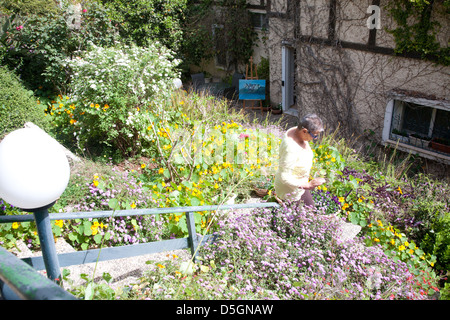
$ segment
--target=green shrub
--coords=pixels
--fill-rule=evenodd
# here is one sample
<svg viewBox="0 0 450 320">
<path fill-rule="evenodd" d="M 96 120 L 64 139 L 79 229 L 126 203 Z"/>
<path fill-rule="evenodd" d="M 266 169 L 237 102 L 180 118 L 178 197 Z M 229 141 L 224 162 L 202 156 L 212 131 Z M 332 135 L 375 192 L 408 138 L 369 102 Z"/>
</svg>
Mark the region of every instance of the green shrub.
<svg viewBox="0 0 450 320">
<path fill-rule="evenodd" d="M 422 242 L 421 246 L 427 251 L 436 255 L 437 259 L 436 268 L 439 270 L 450 270 L 450 213 L 446 212 L 448 213 L 443 217 L 436 219 L 432 226 L 432 229 L 425 236 Z"/>
<path fill-rule="evenodd" d="M 136 0 L 132 1 L 124 0 L 117 0 L 113 1 L 107 0 L 100 0 L 105 6 L 110 9 L 110 15 L 113 22 L 118 25 L 120 37 L 125 40 L 136 44 L 139 46 L 147 46 L 156 40 L 172 50 L 177 50 L 183 38 L 183 34 L 181 29 L 181 25 L 186 7 L 186 0 Z"/>
<path fill-rule="evenodd" d="M 8 37 L 5 42 L 7 46 L 3 59 L 3 63 L 16 72 L 30 89 L 53 93 L 56 92 L 64 94 L 70 74 L 70 70 L 67 66 L 67 60 L 78 50 L 84 50 L 90 42 L 103 46 L 112 44 L 116 38 L 112 25 L 107 16 L 106 10 L 94 1 L 82 9 L 79 28 L 73 27 L 68 23 L 69 19 L 73 19 L 71 9 L 67 8 L 60 14 L 49 13 L 45 16 L 31 15 L 17 27 L 13 26 L 9 28 Z"/>
<path fill-rule="evenodd" d="M 48 128 L 48 124 L 44 117 L 43 109 L 37 104 L 32 92 L 25 89 L 18 77 L 4 67 L 0 67 L 0 139 L 8 133 L 18 128 L 23 127 L 25 122 L 32 122 L 44 129 Z"/>
<path fill-rule="evenodd" d="M 52 107 L 51 113 L 56 117 L 55 121 L 61 129 L 68 128 L 76 138 L 77 147 L 88 152 L 92 155 L 109 155 L 115 157 L 125 157 L 139 155 L 146 146 L 142 138 L 147 132 L 150 121 L 148 111 L 152 109 L 164 109 L 166 103 L 170 101 L 170 95 L 173 90 L 173 79 L 178 75 L 175 66 L 179 63 L 173 56 L 172 52 L 157 43 L 146 48 L 142 48 L 135 46 L 120 46 L 105 48 L 93 46 L 81 55 L 72 59 L 69 64 L 73 72 L 70 88 L 70 101 L 65 101 L 70 107 L 64 112 L 58 109 L 61 105 Z"/>
<path fill-rule="evenodd" d="M 7 12 L 12 12 L 24 16 L 35 14 L 40 15 L 45 15 L 49 13 L 49 12 L 54 13 L 59 13 L 60 9 L 54 0 L 24 0 L 20 1 L 14 0 L 2 0 L 1 8 Z"/>
</svg>

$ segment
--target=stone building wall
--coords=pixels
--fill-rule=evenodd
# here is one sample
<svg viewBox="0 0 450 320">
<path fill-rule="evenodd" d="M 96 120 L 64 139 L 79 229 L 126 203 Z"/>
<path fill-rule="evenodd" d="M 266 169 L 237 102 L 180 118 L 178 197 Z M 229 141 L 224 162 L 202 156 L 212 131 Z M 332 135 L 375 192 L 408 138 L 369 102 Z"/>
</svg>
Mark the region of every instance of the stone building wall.
<svg viewBox="0 0 450 320">
<path fill-rule="evenodd" d="M 340 126 L 350 134 L 361 134 L 366 130 L 372 130 L 378 139 L 382 138 L 387 104 L 396 92 L 408 93 L 417 97 L 435 99 L 446 105 L 450 99 L 450 85 L 449 68 L 419 59 L 392 55 L 395 44 L 392 35 L 386 32 L 384 28 L 392 26 L 394 22 L 388 16 L 384 6 L 389 0 L 381 0 L 379 6 L 381 10 L 381 29 L 371 31 L 366 24 L 371 14 L 366 12 L 373 1 L 363 0 L 344 0 L 340 1 L 326 0 L 303 0 L 296 2 L 284 0 L 271 0 L 269 50 L 271 70 L 271 95 L 272 103 L 278 103 L 281 99 L 281 48 L 284 42 L 290 42 L 295 50 L 295 85 L 296 105 L 299 115 L 314 112 L 320 114 L 326 119 L 330 129 Z M 435 14 L 434 18 L 440 20 L 442 29 L 437 38 L 443 44 L 448 42 L 449 21 L 442 20 L 442 16 Z"/>
</svg>

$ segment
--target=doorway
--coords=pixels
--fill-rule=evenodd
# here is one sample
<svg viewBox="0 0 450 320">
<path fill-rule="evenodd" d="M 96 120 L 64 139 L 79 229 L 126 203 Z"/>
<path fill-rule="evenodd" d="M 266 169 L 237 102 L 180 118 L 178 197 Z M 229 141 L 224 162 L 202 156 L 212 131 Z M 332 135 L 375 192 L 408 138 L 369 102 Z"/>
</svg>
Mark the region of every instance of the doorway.
<svg viewBox="0 0 450 320">
<path fill-rule="evenodd" d="M 292 46 L 287 43 L 283 42 L 282 47 L 282 109 L 284 113 L 292 114 L 291 113 L 296 115 L 297 111 L 295 107 L 295 57 L 295 50 Z"/>
</svg>

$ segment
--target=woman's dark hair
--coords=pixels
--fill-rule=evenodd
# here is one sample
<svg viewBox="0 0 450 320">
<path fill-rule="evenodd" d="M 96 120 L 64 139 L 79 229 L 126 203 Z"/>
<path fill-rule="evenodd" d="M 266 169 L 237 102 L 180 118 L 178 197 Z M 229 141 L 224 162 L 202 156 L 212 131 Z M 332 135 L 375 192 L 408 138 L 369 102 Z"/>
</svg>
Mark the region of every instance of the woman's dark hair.
<svg viewBox="0 0 450 320">
<path fill-rule="evenodd" d="M 299 129 L 306 128 L 308 131 L 313 132 L 319 131 L 320 132 L 324 130 L 322 120 L 315 114 L 309 114 L 302 117 L 298 126 Z"/>
</svg>

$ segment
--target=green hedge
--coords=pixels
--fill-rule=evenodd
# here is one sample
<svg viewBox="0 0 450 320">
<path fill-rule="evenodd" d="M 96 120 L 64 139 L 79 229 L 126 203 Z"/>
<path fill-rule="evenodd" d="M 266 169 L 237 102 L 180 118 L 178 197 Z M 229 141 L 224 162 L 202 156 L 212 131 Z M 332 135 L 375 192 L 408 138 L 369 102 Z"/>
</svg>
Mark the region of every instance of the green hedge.
<svg viewBox="0 0 450 320">
<path fill-rule="evenodd" d="M 48 128 L 48 122 L 45 118 L 43 109 L 37 104 L 37 100 L 33 95 L 32 91 L 27 90 L 20 81 L 18 77 L 10 71 L 5 66 L 0 66 L 0 140 L 8 133 L 16 129 L 23 127 L 26 122 L 32 122 L 45 130 Z"/>
</svg>

